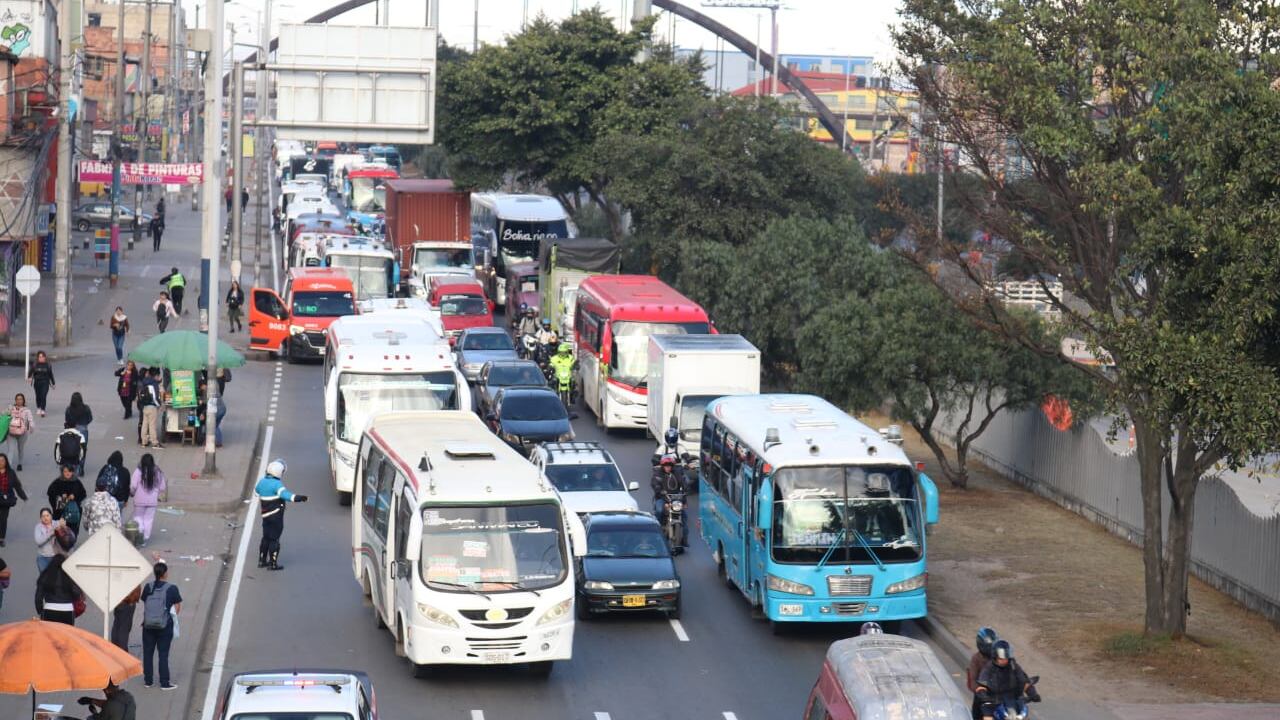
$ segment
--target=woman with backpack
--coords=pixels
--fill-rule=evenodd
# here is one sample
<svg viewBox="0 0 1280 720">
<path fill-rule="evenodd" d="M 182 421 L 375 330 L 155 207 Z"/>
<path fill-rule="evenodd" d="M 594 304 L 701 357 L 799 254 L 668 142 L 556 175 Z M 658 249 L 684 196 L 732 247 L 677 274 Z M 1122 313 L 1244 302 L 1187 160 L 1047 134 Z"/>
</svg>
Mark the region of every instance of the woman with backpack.
<svg viewBox="0 0 1280 720">
<path fill-rule="evenodd" d="M 155 511 L 160 501 L 160 497 L 167 491 L 166 475 L 155 465 L 154 457 L 149 453 L 142 455 L 138 466 L 132 474 L 130 488 L 134 503 L 133 519 L 137 521 L 144 545 L 150 539 Z"/>
<path fill-rule="evenodd" d="M 116 391 L 124 410 L 123 419 L 130 419 L 132 415 L 132 409 L 139 390 L 140 375 L 134 361 L 130 360 L 124 366 L 116 370 L 115 374 L 118 378 Z"/>
<path fill-rule="evenodd" d="M 24 393 L 16 393 L 14 403 L 7 409 L 11 418 L 9 433 L 9 438 L 11 445 L 16 451 L 16 470 L 20 472 L 23 468 L 23 460 L 26 440 L 33 427 L 34 420 L 31 410 L 27 406 Z"/>
<path fill-rule="evenodd" d="M 51 482 L 47 490 L 47 495 L 55 520 L 65 520 L 67 525 L 78 534 L 79 532 L 83 506 L 87 493 L 83 484 L 76 475 L 75 465 L 65 464 L 61 469 L 59 477 Z"/>
<path fill-rule="evenodd" d="M 39 575 L 36 583 L 35 606 L 41 620 L 62 623 L 75 626 L 76 606 L 83 608 L 84 599 L 82 591 L 66 572 L 63 566 L 66 555 L 56 555 Z"/>
<path fill-rule="evenodd" d="M 4 547 L 6 543 L 8 516 L 10 511 L 17 503 L 19 499 L 25 502 L 28 498 L 22 485 L 15 471 L 9 464 L 7 455 L 0 453 L 0 547 Z"/>
<path fill-rule="evenodd" d="M 106 480 L 108 487 L 108 491 L 117 502 L 122 516 L 131 493 L 130 484 L 131 476 L 123 461 L 123 455 L 121 451 L 117 450 L 111 453 L 106 464 L 99 471 L 96 482 L 100 483 Z"/>
</svg>

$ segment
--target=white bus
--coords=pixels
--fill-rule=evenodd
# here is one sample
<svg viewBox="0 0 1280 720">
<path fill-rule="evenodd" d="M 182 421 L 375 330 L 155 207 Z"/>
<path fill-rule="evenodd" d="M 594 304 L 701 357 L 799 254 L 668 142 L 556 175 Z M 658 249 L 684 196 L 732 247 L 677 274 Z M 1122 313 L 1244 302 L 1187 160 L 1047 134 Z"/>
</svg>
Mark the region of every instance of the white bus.
<svg viewBox="0 0 1280 720">
<path fill-rule="evenodd" d="M 418 677 L 429 674 L 433 666 L 449 664 L 490 665 L 528 664 L 533 673 L 546 677 L 556 661 L 571 658 L 574 626 L 574 556 L 585 550 L 585 533 L 576 515 L 565 511 L 555 490 L 530 463 L 491 433 L 474 413 L 455 411 L 389 413 L 376 416 L 363 433 L 356 469 L 357 481 L 351 517 L 353 573 L 372 604 L 378 624 L 387 626 Z"/>
<path fill-rule="evenodd" d="M 393 296 L 399 280 L 399 269 L 396 256 L 380 242 L 371 238 L 336 235 L 328 235 L 320 249 L 321 266 L 345 269 L 352 280 L 357 300 L 365 300 L 373 298 L 388 298 Z"/>
<path fill-rule="evenodd" d="M 373 315 L 352 315 L 337 319 L 327 328 L 323 375 L 324 390 L 325 426 L 332 478 L 341 503 L 349 503 L 353 486 L 355 458 L 361 435 L 367 422 L 378 413 L 402 410 L 470 410 L 472 406 L 470 389 L 457 367 L 436 322 L 427 317 L 414 314 L 381 312 Z"/>
<path fill-rule="evenodd" d="M 577 231 L 560 202 L 552 197 L 529 194 L 475 193 L 471 195 L 472 239 L 475 250 L 476 277 L 485 285 L 486 296 L 500 305 L 506 304 L 506 269 L 515 263 L 532 262 L 538 260 L 542 240 L 577 236 Z"/>
</svg>

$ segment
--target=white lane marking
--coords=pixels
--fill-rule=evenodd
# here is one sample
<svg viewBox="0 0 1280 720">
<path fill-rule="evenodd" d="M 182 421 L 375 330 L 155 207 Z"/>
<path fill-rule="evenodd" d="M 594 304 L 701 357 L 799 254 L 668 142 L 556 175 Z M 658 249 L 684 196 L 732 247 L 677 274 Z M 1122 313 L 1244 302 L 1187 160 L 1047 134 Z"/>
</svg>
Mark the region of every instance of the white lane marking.
<svg viewBox="0 0 1280 720">
<path fill-rule="evenodd" d="M 669 619 L 670 624 L 677 637 L 680 642 L 689 642 L 690 638 L 683 627 L 680 621 L 676 619 Z"/>
<path fill-rule="evenodd" d="M 140 275 L 140 277 L 144 278 L 148 276 L 151 271 L 152 267 L 151 265 L 145 265 Z"/>
<path fill-rule="evenodd" d="M 732 712 L 727 711 L 722 714 L 724 720 L 737 720 L 736 715 Z"/>
<path fill-rule="evenodd" d="M 483 711 L 479 710 L 471 710 L 470 713 L 471 720 L 484 720 L 484 715 Z"/>
<path fill-rule="evenodd" d="M 251 497 L 241 524 L 241 536 L 230 585 L 222 613 L 215 653 L 212 664 L 201 717 L 213 719 L 218 695 L 221 690 L 221 679 L 229 643 L 234 613 L 244 569 L 248 547 L 253 533 L 252 522 L 258 510 L 258 499 L 256 493 Z M 272 442 L 274 429 L 273 425 L 267 425 L 258 471 L 259 477 L 265 473 Z"/>
<path fill-rule="evenodd" d="M 594 715 L 595 720 L 610 720 L 610 715 L 606 712 L 595 712 Z"/>
</svg>

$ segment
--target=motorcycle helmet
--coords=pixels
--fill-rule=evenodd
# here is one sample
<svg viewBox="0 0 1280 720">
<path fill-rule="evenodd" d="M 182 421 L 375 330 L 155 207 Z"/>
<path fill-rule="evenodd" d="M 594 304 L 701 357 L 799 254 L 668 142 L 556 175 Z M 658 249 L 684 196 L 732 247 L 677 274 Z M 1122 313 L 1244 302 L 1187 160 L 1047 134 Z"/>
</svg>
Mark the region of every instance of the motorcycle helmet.
<svg viewBox="0 0 1280 720">
<path fill-rule="evenodd" d="M 526 312 L 528 309 L 528 305 L 525 303 L 521 303 L 519 307 L 519 309 L 522 314 Z"/>
<path fill-rule="evenodd" d="M 1010 661 L 1014 659 L 1014 656 L 1011 645 L 1007 640 L 997 640 L 992 646 L 992 652 L 991 656 L 992 660 L 1006 660 Z"/>
<path fill-rule="evenodd" d="M 666 445 L 674 447 L 678 443 L 679 437 L 679 431 L 675 428 L 670 428 L 664 433 L 664 438 Z"/>
<path fill-rule="evenodd" d="M 278 479 L 282 479 L 287 470 L 287 466 L 284 460 L 280 459 L 275 459 L 269 463 L 266 469 L 266 474 Z"/>
<path fill-rule="evenodd" d="M 867 622 L 862 624 L 859 635 L 876 635 L 883 634 L 883 629 L 880 624 L 873 622 Z"/>
<path fill-rule="evenodd" d="M 567 353 L 571 352 L 571 348 L 570 344 L 566 342 L 562 342 L 557 349 L 559 353 Z"/>
<path fill-rule="evenodd" d="M 978 652 L 985 657 L 990 658 L 992 651 L 992 646 L 999 639 L 996 633 L 991 627 L 981 627 L 977 633 L 976 640 L 976 644 Z"/>
<path fill-rule="evenodd" d="M 670 454 L 664 454 L 661 458 L 659 464 L 664 467 L 674 467 L 676 459 L 674 455 Z"/>
<path fill-rule="evenodd" d="M 545 328 L 549 329 L 550 327 L 550 319 L 548 318 L 542 318 L 541 321 L 541 325 Z"/>
</svg>

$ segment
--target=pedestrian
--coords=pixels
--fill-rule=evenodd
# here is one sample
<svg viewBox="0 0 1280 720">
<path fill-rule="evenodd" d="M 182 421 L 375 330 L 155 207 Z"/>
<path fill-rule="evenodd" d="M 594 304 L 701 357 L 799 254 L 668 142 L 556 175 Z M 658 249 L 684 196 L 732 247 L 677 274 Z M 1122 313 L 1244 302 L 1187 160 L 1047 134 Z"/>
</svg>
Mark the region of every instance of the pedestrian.
<svg viewBox="0 0 1280 720">
<path fill-rule="evenodd" d="M 242 188 L 241 193 L 241 206 L 242 212 L 247 206 L 248 202 L 250 198 L 250 194 L 247 188 Z"/>
<path fill-rule="evenodd" d="M 139 387 L 138 403 L 140 410 L 140 427 L 139 444 L 146 447 L 155 448 L 163 448 L 160 442 L 159 413 L 162 397 L 159 385 L 158 368 L 149 368 L 147 375 Z"/>
<path fill-rule="evenodd" d="M 245 295 L 237 279 L 233 280 L 226 296 L 225 300 L 228 311 L 228 318 L 231 334 L 243 329 L 241 314 L 242 307 L 245 299 Z"/>
<path fill-rule="evenodd" d="M 155 215 L 162 219 L 165 217 L 166 209 L 166 203 L 164 195 L 162 193 L 157 202 L 155 208 Z"/>
<path fill-rule="evenodd" d="M 131 492 L 130 486 L 131 476 L 124 464 L 122 451 L 115 450 L 110 455 L 106 464 L 101 468 L 95 481 L 95 485 L 106 480 L 108 491 L 117 502 L 119 510 L 122 516 Z"/>
<path fill-rule="evenodd" d="M 93 416 L 90 406 L 84 403 L 81 393 L 77 391 L 72 393 L 69 404 L 64 413 L 65 422 L 74 425 L 84 438 L 83 457 L 87 457 L 87 448 L 89 435 L 88 426 L 93 422 Z M 83 477 L 83 458 L 78 473 Z"/>
<path fill-rule="evenodd" d="M 229 216 L 232 211 L 233 199 L 234 195 L 232 186 L 228 185 L 224 193 L 224 198 L 226 209 Z"/>
<path fill-rule="evenodd" d="M 262 538 L 260 542 L 258 568 L 268 567 L 272 570 L 282 570 L 283 566 L 279 565 L 280 538 L 283 532 L 285 503 L 290 501 L 297 502 L 307 502 L 308 496 L 293 493 L 284 486 L 282 479 L 288 467 L 282 459 L 276 459 L 268 464 L 265 475 L 256 483 L 255 490 L 261 504 L 262 530 Z"/>
<path fill-rule="evenodd" d="M 156 316 L 157 326 L 160 333 L 164 333 L 171 319 L 177 316 L 177 311 L 175 306 L 171 300 L 168 292 L 161 291 L 152 306 Z"/>
<path fill-rule="evenodd" d="M 132 417 L 132 408 L 139 391 L 139 375 L 137 367 L 133 360 L 125 362 L 123 367 L 117 369 L 114 374 L 118 377 L 117 386 L 117 393 L 124 410 L 123 419 L 128 419 Z"/>
<path fill-rule="evenodd" d="M 105 699 L 101 700 L 87 697 L 82 697 L 77 700 L 79 704 L 88 706 L 90 711 L 90 720 L 136 720 L 136 701 L 129 692 L 115 685 L 113 681 L 108 680 L 108 684 L 104 689 Z"/>
<path fill-rule="evenodd" d="M 122 530 L 122 524 L 120 506 L 117 500 L 111 493 L 111 479 L 100 476 L 95 482 L 95 492 L 85 505 L 84 512 L 84 535 L 90 535 L 109 525 Z"/>
<path fill-rule="evenodd" d="M 34 537 L 37 552 L 36 563 L 38 573 L 43 571 L 55 555 L 59 554 L 62 548 L 57 539 L 58 530 L 65 527 L 65 523 L 61 521 L 54 521 L 51 509 L 46 507 L 40 510 L 39 519 L 34 529 Z"/>
<path fill-rule="evenodd" d="M 170 647 L 174 634 L 176 619 L 180 613 L 183 599 L 177 586 L 167 582 L 168 565 L 161 560 L 153 566 L 155 580 L 144 587 L 140 595 L 143 606 L 143 620 L 142 625 L 144 686 L 153 687 L 153 657 L 158 649 L 158 671 L 161 690 L 171 690 L 177 687 L 171 681 L 168 659 Z"/>
<path fill-rule="evenodd" d="M 25 444 L 33 427 L 34 419 L 31 410 L 27 407 L 25 395 L 21 393 L 16 393 L 13 404 L 8 411 L 11 417 L 9 432 L 10 445 L 16 452 L 16 468 L 20 473 L 23 469 L 23 463 Z"/>
<path fill-rule="evenodd" d="M 6 454 L 0 452 L 0 548 L 6 545 L 8 517 L 11 509 L 16 506 L 18 500 L 27 501 L 28 497 L 14 469 L 10 465 Z"/>
<path fill-rule="evenodd" d="M 49 390 L 56 386 L 53 370 L 44 351 L 37 351 L 35 359 L 28 373 L 28 382 L 35 388 L 38 415 L 42 417 L 46 416 L 46 403 Z"/>
<path fill-rule="evenodd" d="M 55 464 L 72 466 L 77 476 L 83 476 L 83 466 L 85 458 L 86 441 L 84 435 L 70 422 L 65 422 L 63 431 L 57 437 L 55 441 L 54 458 Z"/>
<path fill-rule="evenodd" d="M 165 228 L 165 219 L 163 215 L 156 215 L 149 221 L 149 229 L 153 243 L 153 251 L 159 251 L 161 244 L 162 238 Z"/>
<path fill-rule="evenodd" d="M 153 457 L 149 452 L 141 456 L 138 466 L 132 474 L 130 486 L 131 495 L 134 501 L 133 519 L 137 522 L 145 544 L 150 539 L 155 511 L 162 496 L 167 492 L 167 482 L 164 474 L 156 465 Z"/>
<path fill-rule="evenodd" d="M 124 365 L 124 348 L 125 338 L 130 329 L 128 317 L 121 307 L 118 305 L 110 319 L 110 329 L 118 365 Z"/>
<path fill-rule="evenodd" d="M 215 443 L 216 447 L 223 447 L 223 438 L 220 426 L 228 411 L 225 397 L 220 390 L 215 418 Z M 219 382 L 220 386 L 223 383 Z"/>
<path fill-rule="evenodd" d="M 59 477 L 51 482 L 47 490 L 47 496 L 53 512 L 53 518 L 65 520 L 67 525 L 73 529 L 78 535 L 82 516 L 83 505 L 87 494 L 83 484 L 76 476 L 75 467 L 70 464 L 64 464 L 61 469 Z"/>
<path fill-rule="evenodd" d="M 110 631 L 111 642 L 127 652 L 129 651 L 129 641 L 137 603 L 140 601 L 142 586 L 139 585 L 117 604 L 112 613 L 112 623 Z"/>
<path fill-rule="evenodd" d="M 64 566 L 66 555 L 56 555 L 41 572 L 36 582 L 35 601 L 35 608 L 41 620 L 62 623 L 75 626 L 76 605 L 84 602 L 82 591 L 66 572 Z"/>
<path fill-rule="evenodd" d="M 4 591 L 9 587 L 11 580 L 11 572 L 3 558 L 0 558 L 0 610 L 3 606 Z"/>
</svg>

